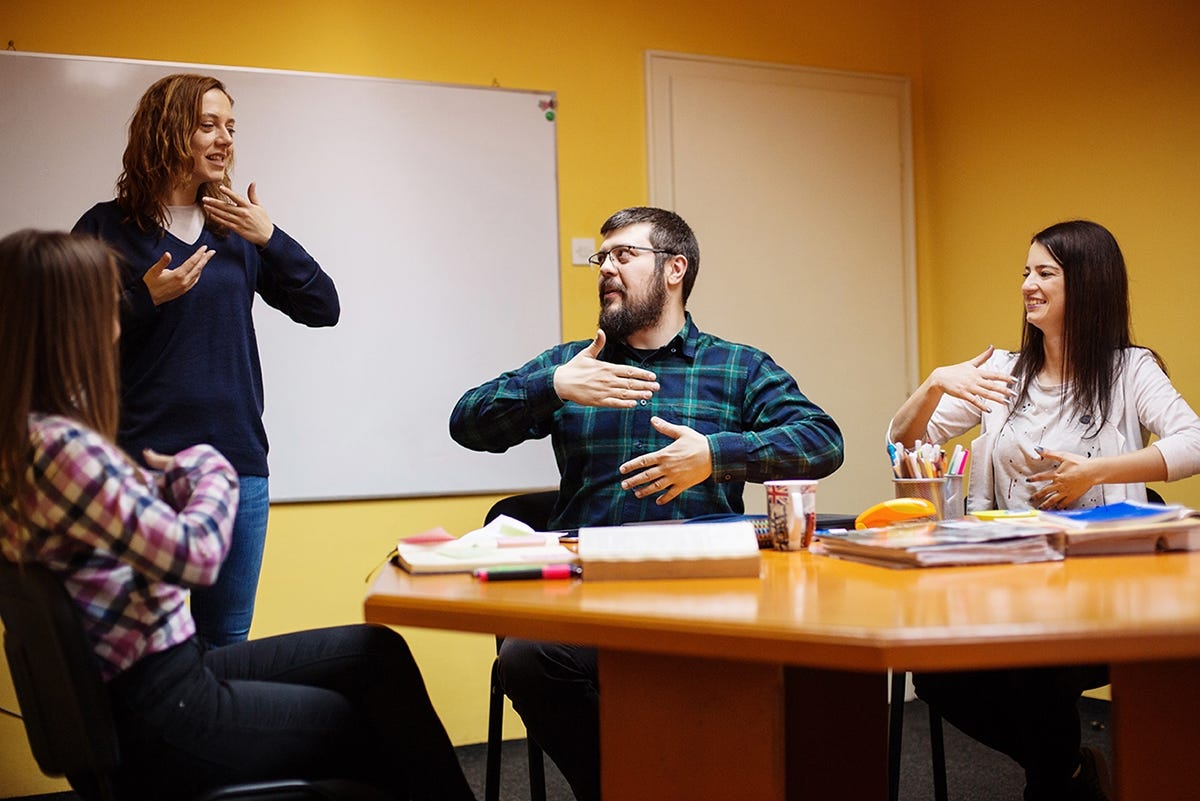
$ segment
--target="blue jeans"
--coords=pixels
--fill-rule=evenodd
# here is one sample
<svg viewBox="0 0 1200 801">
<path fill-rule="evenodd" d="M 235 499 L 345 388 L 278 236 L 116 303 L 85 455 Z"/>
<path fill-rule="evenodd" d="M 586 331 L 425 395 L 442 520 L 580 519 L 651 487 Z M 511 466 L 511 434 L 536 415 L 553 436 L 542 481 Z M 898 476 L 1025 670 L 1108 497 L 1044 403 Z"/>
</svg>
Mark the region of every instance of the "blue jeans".
<svg viewBox="0 0 1200 801">
<path fill-rule="evenodd" d="M 269 509 L 269 489 L 267 476 L 239 476 L 239 503 L 233 529 L 231 546 L 214 585 L 192 590 L 191 609 L 199 637 L 209 645 L 216 647 L 246 640 L 250 629 L 265 544 Z"/>
</svg>

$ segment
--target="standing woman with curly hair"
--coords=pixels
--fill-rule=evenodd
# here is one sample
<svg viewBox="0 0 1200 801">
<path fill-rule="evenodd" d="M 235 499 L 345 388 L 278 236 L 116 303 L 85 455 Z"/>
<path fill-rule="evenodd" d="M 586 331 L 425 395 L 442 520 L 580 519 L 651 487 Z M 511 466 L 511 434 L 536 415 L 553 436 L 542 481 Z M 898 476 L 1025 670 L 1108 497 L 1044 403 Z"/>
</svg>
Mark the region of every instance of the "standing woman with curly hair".
<svg viewBox="0 0 1200 801">
<path fill-rule="evenodd" d="M 234 465 L 241 483 L 241 502 L 234 528 L 232 549 L 216 585 L 194 593 L 193 610 L 201 637 L 215 646 L 246 639 L 250 628 L 266 534 L 269 507 L 267 437 L 262 421 L 264 402 L 261 367 L 251 311 L 255 294 L 299 323 L 314 327 L 335 325 L 341 310 L 333 281 L 301 245 L 272 223 L 251 182 L 245 197 L 231 190 L 235 124 L 230 94 L 216 77 L 177 73 L 163 78 L 146 90 L 133 113 L 115 200 L 99 203 L 81 217 L 74 230 L 97 235 L 118 252 L 122 260 L 121 405 L 117 441 L 130 454 L 141 454 L 145 448 L 172 453 L 198 443 L 211 443 Z"/>
</svg>

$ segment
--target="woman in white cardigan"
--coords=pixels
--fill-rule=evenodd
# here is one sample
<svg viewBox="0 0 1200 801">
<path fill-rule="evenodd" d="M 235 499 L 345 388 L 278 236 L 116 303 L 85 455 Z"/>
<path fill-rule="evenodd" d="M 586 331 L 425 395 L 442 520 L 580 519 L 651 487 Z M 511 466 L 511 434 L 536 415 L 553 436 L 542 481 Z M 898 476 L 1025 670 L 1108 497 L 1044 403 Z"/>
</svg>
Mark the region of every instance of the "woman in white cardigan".
<svg viewBox="0 0 1200 801">
<path fill-rule="evenodd" d="M 1131 344 L 1126 264 L 1115 239 L 1104 227 L 1086 220 L 1054 224 L 1032 238 L 1021 288 L 1026 318 L 1019 352 L 988 349 L 970 361 L 936 368 L 896 413 L 889 428 L 889 440 L 911 446 L 916 439 L 941 443 L 980 425 L 980 435 L 972 444 L 967 510 L 1077 508 L 1145 498 L 1147 481 L 1172 481 L 1200 473 L 1200 419 L 1169 381 L 1155 352 Z M 1107 798 L 1107 769 L 1100 754 L 1090 749 L 1081 752 L 1077 703 L 1082 690 L 1107 683 L 1107 668 L 1098 666 L 916 675 L 917 693 L 961 730 L 1016 759 L 1026 771 L 1025 800 Z"/>
</svg>

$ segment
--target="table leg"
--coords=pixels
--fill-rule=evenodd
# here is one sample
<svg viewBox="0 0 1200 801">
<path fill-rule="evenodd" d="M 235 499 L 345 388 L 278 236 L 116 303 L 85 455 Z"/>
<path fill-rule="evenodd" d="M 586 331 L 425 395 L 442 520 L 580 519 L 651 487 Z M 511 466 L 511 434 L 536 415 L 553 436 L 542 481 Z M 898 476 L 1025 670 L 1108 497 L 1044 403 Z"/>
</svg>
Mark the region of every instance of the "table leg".
<svg viewBox="0 0 1200 801">
<path fill-rule="evenodd" d="M 886 684 L 881 675 L 840 673 L 742 662 L 602 650 L 599 657 L 602 789 L 605 801 L 683 800 L 750 801 L 886 797 Z"/>
<path fill-rule="evenodd" d="M 1200 759 L 1196 753 L 1200 742 L 1200 659 L 1116 664 L 1111 665 L 1113 742 L 1115 796 L 1121 801 L 1136 801 L 1140 799 L 1181 799 L 1194 797 L 1200 787 Z"/>
<path fill-rule="evenodd" d="M 888 724 L 887 684 L 885 674 L 855 673 L 788 666 L 785 671 L 787 717 L 786 752 L 788 799 L 887 799 L 887 746 Z"/>
<path fill-rule="evenodd" d="M 783 671 L 779 666 L 604 650 L 599 654 L 602 792 L 605 801 L 690 801 L 694 799 L 772 801 L 784 798 L 783 734 Z"/>
</svg>

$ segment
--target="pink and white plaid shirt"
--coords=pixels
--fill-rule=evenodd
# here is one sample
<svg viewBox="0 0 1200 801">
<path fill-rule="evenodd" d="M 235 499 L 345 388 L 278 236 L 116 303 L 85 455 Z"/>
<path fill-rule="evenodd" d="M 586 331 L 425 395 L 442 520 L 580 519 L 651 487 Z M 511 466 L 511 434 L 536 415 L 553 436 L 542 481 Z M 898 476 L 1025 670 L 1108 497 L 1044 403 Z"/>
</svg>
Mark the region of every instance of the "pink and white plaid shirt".
<svg viewBox="0 0 1200 801">
<path fill-rule="evenodd" d="M 162 475 L 143 470 L 99 434 L 66 417 L 36 414 L 29 416 L 32 461 L 26 476 L 32 485 L 25 504 L 33 534 L 23 552 L 17 544 L 18 524 L 11 503 L 0 507 L 0 555 L 9 560 L 42 563 L 58 574 L 82 613 L 106 682 L 148 654 L 159 652 L 190 638 L 196 629 L 186 602 L 189 587 L 212 585 L 228 549 L 238 495 L 236 473 L 224 457 L 209 445 L 197 445 L 176 454 Z"/>
</svg>

